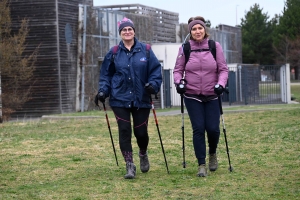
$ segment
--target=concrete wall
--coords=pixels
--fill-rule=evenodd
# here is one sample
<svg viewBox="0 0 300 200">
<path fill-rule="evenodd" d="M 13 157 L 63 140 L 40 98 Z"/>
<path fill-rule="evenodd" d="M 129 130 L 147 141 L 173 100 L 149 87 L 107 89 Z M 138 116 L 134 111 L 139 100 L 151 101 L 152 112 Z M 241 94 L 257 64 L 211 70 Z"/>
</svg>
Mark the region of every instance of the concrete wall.
<svg viewBox="0 0 300 200">
<path fill-rule="evenodd" d="M 162 63 L 163 67 L 163 70 L 170 70 L 170 79 L 171 105 L 174 106 L 180 106 L 181 100 L 180 102 L 180 97 L 177 93 L 173 83 L 173 70 L 175 66 L 176 58 L 177 57 L 179 48 L 182 44 L 180 43 L 153 43 L 151 47 L 153 51 L 157 57 Z M 163 100 L 164 96 L 162 96 L 162 98 L 161 102 L 165 102 Z"/>
</svg>

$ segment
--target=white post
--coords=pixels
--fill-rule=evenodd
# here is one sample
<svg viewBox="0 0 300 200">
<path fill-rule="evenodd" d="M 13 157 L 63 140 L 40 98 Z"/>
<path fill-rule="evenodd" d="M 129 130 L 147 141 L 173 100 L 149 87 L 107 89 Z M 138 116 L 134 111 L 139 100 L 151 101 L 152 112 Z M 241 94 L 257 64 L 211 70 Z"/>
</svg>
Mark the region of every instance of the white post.
<svg viewBox="0 0 300 200">
<path fill-rule="evenodd" d="M 238 68 L 238 72 L 239 84 L 239 95 L 240 93 L 239 101 L 242 102 L 243 101 L 242 90 L 242 67 L 243 66 L 239 65 L 236 67 Z"/>
<path fill-rule="evenodd" d="M 77 71 L 76 88 L 76 101 L 75 105 L 76 107 L 76 111 L 81 111 L 80 98 L 80 90 L 81 68 L 81 64 L 82 46 L 82 31 L 78 31 L 78 47 L 77 51 L 78 55 L 77 62 Z M 83 5 L 80 4 L 79 7 L 79 11 L 78 26 L 78 30 L 82 30 L 83 28 L 83 16 L 84 14 Z"/>
<path fill-rule="evenodd" d="M 281 66 L 280 71 L 280 80 L 281 96 L 282 102 L 289 103 L 287 104 L 291 103 L 291 99 L 290 82 L 290 67 L 289 63 L 284 64 L 286 65 Z"/>
<path fill-rule="evenodd" d="M 84 103 L 85 97 L 85 63 L 86 65 L 85 61 L 86 45 L 86 31 L 87 23 L 86 25 L 87 19 L 87 5 L 84 5 L 84 10 L 83 27 L 83 31 L 82 48 L 82 61 L 81 78 L 81 112 L 84 112 L 85 102 Z"/>
</svg>

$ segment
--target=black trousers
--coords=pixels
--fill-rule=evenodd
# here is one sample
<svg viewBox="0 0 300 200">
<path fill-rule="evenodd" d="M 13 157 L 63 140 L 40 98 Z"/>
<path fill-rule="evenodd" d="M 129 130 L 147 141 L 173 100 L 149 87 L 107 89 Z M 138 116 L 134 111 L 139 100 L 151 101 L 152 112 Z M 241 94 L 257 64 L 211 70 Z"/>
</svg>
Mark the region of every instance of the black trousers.
<svg viewBox="0 0 300 200">
<path fill-rule="evenodd" d="M 137 141 L 138 147 L 142 150 L 147 150 L 148 145 L 149 141 L 148 130 L 148 121 L 150 112 L 150 108 L 137 108 L 135 107 L 131 108 L 127 108 L 113 107 L 112 109 L 115 115 L 117 121 L 119 132 L 119 143 L 121 151 L 124 152 L 122 151 L 132 152 L 132 145 L 131 141 L 132 135 L 131 121 L 131 117 L 132 115 L 133 125 L 133 131 Z"/>
</svg>

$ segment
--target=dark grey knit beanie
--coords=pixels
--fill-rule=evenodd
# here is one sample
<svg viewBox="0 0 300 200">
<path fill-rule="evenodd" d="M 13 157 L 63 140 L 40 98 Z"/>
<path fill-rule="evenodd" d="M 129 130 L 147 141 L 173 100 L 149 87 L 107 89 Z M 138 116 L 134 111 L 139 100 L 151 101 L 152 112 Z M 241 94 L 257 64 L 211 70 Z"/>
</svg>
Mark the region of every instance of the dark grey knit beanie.
<svg viewBox="0 0 300 200">
<path fill-rule="evenodd" d="M 129 26 L 133 28 L 135 32 L 135 28 L 133 22 L 129 19 L 125 17 L 120 21 L 118 23 L 118 27 L 119 33 L 120 35 L 121 30 L 125 27 Z"/>
</svg>

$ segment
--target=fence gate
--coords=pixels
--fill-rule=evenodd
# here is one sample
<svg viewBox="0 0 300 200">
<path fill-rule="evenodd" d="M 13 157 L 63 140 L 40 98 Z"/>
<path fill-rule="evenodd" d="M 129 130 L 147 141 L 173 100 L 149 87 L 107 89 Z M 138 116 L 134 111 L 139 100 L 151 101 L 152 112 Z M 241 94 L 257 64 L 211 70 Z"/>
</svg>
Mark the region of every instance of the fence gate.
<svg viewBox="0 0 300 200">
<path fill-rule="evenodd" d="M 227 85 L 229 90 L 229 94 L 224 95 L 223 100 L 229 102 L 229 105 L 236 104 L 271 104 L 290 103 L 290 84 L 289 73 L 289 64 L 283 65 L 282 66 L 276 65 L 253 65 L 239 64 L 235 66 L 229 65 L 229 77 Z"/>
</svg>

